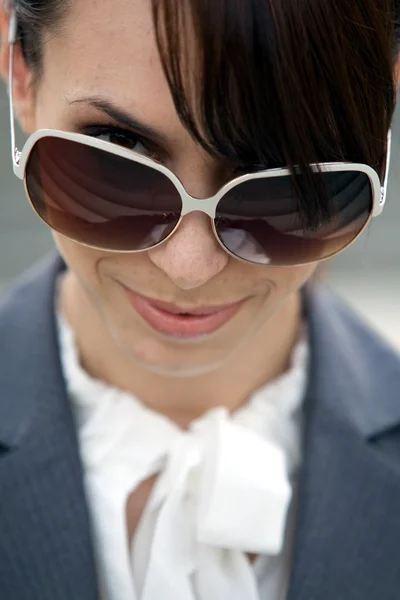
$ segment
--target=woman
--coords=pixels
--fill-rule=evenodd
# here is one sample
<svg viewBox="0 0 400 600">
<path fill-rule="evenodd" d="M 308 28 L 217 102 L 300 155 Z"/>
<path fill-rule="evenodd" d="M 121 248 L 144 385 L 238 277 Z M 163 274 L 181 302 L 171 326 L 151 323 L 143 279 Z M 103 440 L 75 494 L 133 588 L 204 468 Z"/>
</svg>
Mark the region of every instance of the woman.
<svg viewBox="0 0 400 600">
<path fill-rule="evenodd" d="M 398 600 L 400 585 L 398 542 L 400 538 L 400 363 L 392 351 L 312 277 L 319 262 L 345 249 L 384 208 L 389 160 L 389 135 L 396 97 L 396 68 L 400 39 L 400 2 L 390 0 L 310 1 L 137 0 L 11 0 L 1 6 L 1 68 L 10 87 L 13 166 L 37 215 L 52 229 L 59 253 L 24 277 L 3 300 L 0 311 L 0 599 L 5 600 L 257 600 Z M 30 136 L 22 152 L 14 141 L 14 116 Z"/>
</svg>

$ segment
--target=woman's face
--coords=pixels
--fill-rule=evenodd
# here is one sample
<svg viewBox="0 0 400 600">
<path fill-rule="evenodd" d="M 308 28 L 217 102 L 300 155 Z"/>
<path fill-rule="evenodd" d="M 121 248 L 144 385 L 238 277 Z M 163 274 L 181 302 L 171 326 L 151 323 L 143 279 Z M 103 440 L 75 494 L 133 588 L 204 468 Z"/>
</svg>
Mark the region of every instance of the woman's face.
<svg viewBox="0 0 400 600">
<path fill-rule="evenodd" d="M 187 374 L 211 370 L 222 364 L 246 340 L 268 334 L 271 322 L 287 318 L 286 308 L 315 267 L 273 268 L 244 264 L 228 256 L 214 239 L 209 218 L 200 213 L 192 213 L 184 218 L 178 230 L 167 242 L 152 250 L 137 254 L 116 254 L 86 248 L 56 234 L 56 241 L 79 286 L 123 353 L 157 372 Z M 231 176 L 227 166 L 216 162 L 196 145 L 179 121 L 161 66 L 153 33 L 150 4 L 147 0 L 95 0 L 72 0 L 71 10 L 63 29 L 45 44 L 43 75 L 36 94 L 32 129 L 52 128 L 82 133 L 91 126 L 121 126 L 98 106 L 107 102 L 156 132 L 158 137 L 134 148 L 154 155 L 178 176 L 190 194 L 199 198 L 212 196 Z M 159 332 L 138 313 L 132 304 L 127 289 L 154 300 L 168 302 L 186 309 L 224 306 L 240 302 L 240 308 L 222 327 L 207 335 L 176 336 Z"/>
</svg>

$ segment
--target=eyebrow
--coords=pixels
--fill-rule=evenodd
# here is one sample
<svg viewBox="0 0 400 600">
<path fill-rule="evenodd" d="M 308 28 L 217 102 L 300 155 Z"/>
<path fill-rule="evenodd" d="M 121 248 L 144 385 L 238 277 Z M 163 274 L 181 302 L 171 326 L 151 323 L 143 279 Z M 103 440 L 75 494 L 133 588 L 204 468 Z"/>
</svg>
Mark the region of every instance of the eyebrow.
<svg viewBox="0 0 400 600">
<path fill-rule="evenodd" d="M 104 113 L 122 126 L 133 130 L 140 135 L 148 138 L 159 144 L 167 145 L 168 141 L 164 135 L 151 127 L 141 122 L 131 115 L 108 100 L 100 96 L 89 96 L 75 99 L 71 101 L 69 99 L 67 104 L 86 104 Z"/>
</svg>

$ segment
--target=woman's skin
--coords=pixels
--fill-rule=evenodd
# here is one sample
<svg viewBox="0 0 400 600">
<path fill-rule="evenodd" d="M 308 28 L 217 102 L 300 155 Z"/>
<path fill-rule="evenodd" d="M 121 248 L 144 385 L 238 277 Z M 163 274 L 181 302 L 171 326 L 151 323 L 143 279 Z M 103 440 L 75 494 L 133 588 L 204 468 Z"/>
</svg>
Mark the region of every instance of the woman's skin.
<svg viewBox="0 0 400 600">
<path fill-rule="evenodd" d="M 70 269 L 61 287 L 61 307 L 75 330 L 83 365 L 92 375 L 135 394 L 148 406 L 164 414 L 183 427 L 212 407 L 222 405 L 232 411 L 245 402 L 253 391 L 285 370 L 301 324 L 300 288 L 316 267 L 271 268 L 245 264 L 228 256 L 214 239 L 209 219 L 200 212 L 185 216 L 177 233 L 161 246 L 140 254 L 116 254 L 86 248 L 55 234 L 56 242 Z M 24 63 L 20 50 L 16 49 L 14 89 L 18 119 L 27 134 L 44 127 L 79 132 L 90 125 L 119 125 L 86 99 L 104 99 L 156 131 L 159 139 L 144 151 L 153 153 L 180 178 L 189 193 L 198 198 L 211 196 L 233 175 L 231 169 L 209 157 L 191 138 L 178 119 L 161 66 L 156 46 L 148 0 L 94 0 L 72 0 L 68 19 L 60 31 L 45 42 L 43 74 L 35 90 L 31 85 L 32 74 Z M 244 300 L 242 308 L 231 321 L 213 335 L 195 340 L 179 340 L 158 334 L 137 314 L 129 302 L 123 285 L 149 298 L 170 302 L 186 308 L 225 305 Z M 1 64 L 4 77 L 8 73 L 8 48 L 3 42 Z M 7 17 L 2 13 L 2 40 L 7 39 Z"/>
</svg>

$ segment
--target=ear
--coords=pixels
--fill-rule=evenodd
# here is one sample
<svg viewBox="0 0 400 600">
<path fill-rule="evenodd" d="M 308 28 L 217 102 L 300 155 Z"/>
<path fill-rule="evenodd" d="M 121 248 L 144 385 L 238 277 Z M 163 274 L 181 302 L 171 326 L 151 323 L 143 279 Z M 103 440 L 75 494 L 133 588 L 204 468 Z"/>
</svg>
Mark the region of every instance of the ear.
<svg viewBox="0 0 400 600">
<path fill-rule="evenodd" d="M 13 78 L 13 91 L 16 116 L 22 129 L 29 134 L 35 131 L 35 96 L 33 82 L 33 75 L 32 71 L 25 62 L 20 44 L 16 43 L 14 53 Z M 7 9 L 7 2 L 0 0 L 0 73 L 8 86 L 9 66 L 10 46 L 8 42 L 9 20 L 9 12 Z"/>
</svg>

